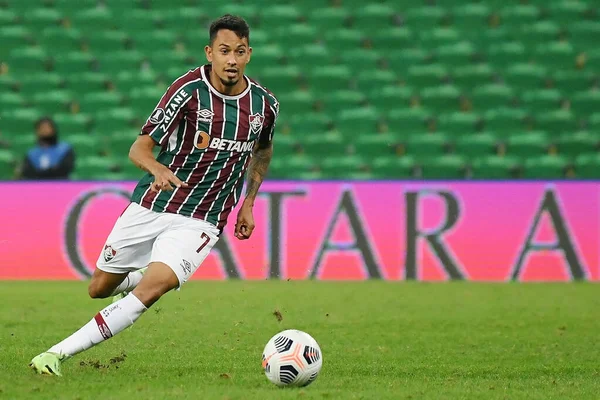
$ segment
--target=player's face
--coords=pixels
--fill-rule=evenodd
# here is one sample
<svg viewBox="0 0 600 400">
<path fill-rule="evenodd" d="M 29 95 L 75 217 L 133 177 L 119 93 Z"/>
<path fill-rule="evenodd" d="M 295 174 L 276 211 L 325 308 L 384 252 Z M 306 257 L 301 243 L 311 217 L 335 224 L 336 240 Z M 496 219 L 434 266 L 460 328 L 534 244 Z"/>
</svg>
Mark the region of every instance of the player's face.
<svg viewBox="0 0 600 400">
<path fill-rule="evenodd" d="M 212 46 L 206 46 L 205 50 L 207 59 L 212 65 L 212 69 L 224 86 L 231 87 L 236 85 L 244 75 L 245 68 L 250 59 L 252 50 L 249 46 L 247 38 L 239 38 L 236 33 L 230 30 L 222 29 L 217 34 Z"/>
</svg>

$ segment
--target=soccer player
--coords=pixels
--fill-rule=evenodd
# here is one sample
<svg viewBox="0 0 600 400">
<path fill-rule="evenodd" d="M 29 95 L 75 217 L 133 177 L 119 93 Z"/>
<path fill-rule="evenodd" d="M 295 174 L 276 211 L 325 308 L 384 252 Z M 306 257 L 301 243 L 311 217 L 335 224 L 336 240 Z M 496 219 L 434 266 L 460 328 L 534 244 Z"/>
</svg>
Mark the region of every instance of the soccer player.
<svg viewBox="0 0 600 400">
<path fill-rule="evenodd" d="M 70 336 L 34 358 L 29 365 L 38 373 L 60 375 L 63 361 L 112 337 L 131 325 L 164 294 L 186 282 L 203 262 L 223 231 L 229 214 L 239 201 L 242 194 L 244 175 L 248 175 L 246 192 L 235 226 L 235 237 L 241 240 L 250 238 L 254 229 L 253 204 L 270 163 L 274 129 L 279 110 L 277 99 L 267 90 L 243 74 L 252 52 L 249 42 L 249 28 L 244 19 L 228 14 L 214 21 L 209 28 L 210 42 L 204 49 L 209 63 L 188 72 L 173 82 L 150 115 L 130 150 L 129 159 L 148 173 L 136 185 L 129 205 L 116 222 L 100 255 L 88 289 L 91 298 L 103 298 L 123 294 L 122 298 L 100 311 L 85 325 Z M 157 144 L 161 150 L 155 160 L 152 150 Z"/>
</svg>

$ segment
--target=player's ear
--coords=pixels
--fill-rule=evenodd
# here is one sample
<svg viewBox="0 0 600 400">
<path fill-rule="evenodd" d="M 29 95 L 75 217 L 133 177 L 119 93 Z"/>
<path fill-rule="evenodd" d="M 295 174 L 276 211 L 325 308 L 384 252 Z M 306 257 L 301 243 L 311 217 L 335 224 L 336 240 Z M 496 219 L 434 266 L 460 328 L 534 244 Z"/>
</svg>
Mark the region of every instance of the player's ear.
<svg viewBox="0 0 600 400">
<path fill-rule="evenodd" d="M 250 62 L 252 53 L 252 47 L 249 47 L 248 50 L 248 61 L 246 62 Z"/>
<path fill-rule="evenodd" d="M 206 45 L 204 51 L 205 49 L 205 52 L 206 58 L 209 63 L 212 63 L 212 47 L 208 45 Z"/>
</svg>

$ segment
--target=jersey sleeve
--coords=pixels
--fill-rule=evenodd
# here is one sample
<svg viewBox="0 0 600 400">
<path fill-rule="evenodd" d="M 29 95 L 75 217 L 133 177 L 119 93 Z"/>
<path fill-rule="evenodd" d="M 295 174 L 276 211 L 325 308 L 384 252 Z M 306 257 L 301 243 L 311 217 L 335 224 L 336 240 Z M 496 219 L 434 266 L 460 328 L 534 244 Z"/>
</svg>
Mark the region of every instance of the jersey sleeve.
<svg viewBox="0 0 600 400">
<path fill-rule="evenodd" d="M 265 109 L 265 124 L 263 128 L 259 139 L 259 143 L 260 147 L 266 147 L 272 142 L 275 130 L 277 120 L 279 113 L 279 102 L 275 98 L 272 103 L 267 99 L 264 100 L 267 102 Z"/>
<path fill-rule="evenodd" d="M 170 136 L 177 128 L 184 115 L 186 104 L 192 97 L 191 92 L 186 90 L 185 86 L 189 81 L 189 73 L 174 81 L 165 92 L 142 128 L 140 135 L 148 135 L 153 138 L 155 142 L 162 146 L 166 144 Z"/>
</svg>

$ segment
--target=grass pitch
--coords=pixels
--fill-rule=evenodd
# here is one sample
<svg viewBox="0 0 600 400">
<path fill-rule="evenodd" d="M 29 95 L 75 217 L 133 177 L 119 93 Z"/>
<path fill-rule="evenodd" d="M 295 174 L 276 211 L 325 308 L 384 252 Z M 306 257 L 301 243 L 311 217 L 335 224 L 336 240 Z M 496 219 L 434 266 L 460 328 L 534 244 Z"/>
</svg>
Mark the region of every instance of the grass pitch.
<svg viewBox="0 0 600 400">
<path fill-rule="evenodd" d="M 0 399 L 170 399 L 518 399 L 599 398 L 599 370 L 600 299 L 597 286 L 590 284 L 495 284 L 449 283 L 440 284 L 372 282 L 350 283 L 304 282 L 192 282 L 187 283 L 181 291 L 167 294 L 132 327 L 104 343 L 66 362 L 61 378 L 36 375 L 26 366 L 31 358 L 79 328 L 110 301 L 89 300 L 84 282 L 0 282 Z M 286 328 L 302 329 L 313 335 L 322 347 L 324 364 L 321 374 L 311 386 L 301 389 L 279 389 L 268 382 L 260 367 L 262 349 L 272 335 Z"/>
</svg>

